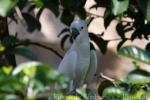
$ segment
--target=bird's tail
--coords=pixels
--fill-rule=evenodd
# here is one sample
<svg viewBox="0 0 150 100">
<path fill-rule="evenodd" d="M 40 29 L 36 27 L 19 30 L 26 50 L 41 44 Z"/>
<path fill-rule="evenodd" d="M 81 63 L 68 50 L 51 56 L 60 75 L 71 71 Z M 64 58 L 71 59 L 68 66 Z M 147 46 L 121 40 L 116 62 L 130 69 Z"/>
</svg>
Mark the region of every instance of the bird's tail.
<svg viewBox="0 0 150 100">
<path fill-rule="evenodd" d="M 69 92 L 73 91 L 75 88 L 73 80 L 71 80 L 69 86 Z"/>
</svg>

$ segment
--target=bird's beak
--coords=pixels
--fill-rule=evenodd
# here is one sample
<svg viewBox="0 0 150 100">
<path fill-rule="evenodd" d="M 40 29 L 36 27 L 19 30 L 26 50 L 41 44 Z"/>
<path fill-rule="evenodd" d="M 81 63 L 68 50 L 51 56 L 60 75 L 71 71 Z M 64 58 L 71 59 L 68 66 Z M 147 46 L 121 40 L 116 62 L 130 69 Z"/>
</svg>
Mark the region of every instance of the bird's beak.
<svg viewBox="0 0 150 100">
<path fill-rule="evenodd" d="M 75 28 L 72 28 L 72 33 L 71 31 L 72 35 L 72 38 L 75 39 L 77 39 L 75 38 L 79 35 L 79 31 Z"/>
</svg>

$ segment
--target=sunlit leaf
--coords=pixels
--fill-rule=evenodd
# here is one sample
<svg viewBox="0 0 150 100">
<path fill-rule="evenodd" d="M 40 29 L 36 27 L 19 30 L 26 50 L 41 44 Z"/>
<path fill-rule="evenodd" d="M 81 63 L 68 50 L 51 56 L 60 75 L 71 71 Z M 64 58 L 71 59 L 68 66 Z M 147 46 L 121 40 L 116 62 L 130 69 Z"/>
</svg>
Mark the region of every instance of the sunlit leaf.
<svg viewBox="0 0 150 100">
<path fill-rule="evenodd" d="M 13 9 L 19 0 L 0 0 L 0 15 L 4 17 L 7 16 L 10 11 L 13 10 Z"/>
<path fill-rule="evenodd" d="M 80 97 L 71 95 L 67 96 L 66 96 L 65 100 L 81 100 Z"/>
<path fill-rule="evenodd" d="M 87 100 L 88 98 L 86 88 L 82 87 L 81 87 L 77 89 L 76 88 L 76 92 L 85 99 Z"/>
<path fill-rule="evenodd" d="M 150 73 L 149 73 L 146 71 L 140 69 L 136 69 L 136 70 L 131 71 L 127 76 L 122 79 L 122 81 L 127 83 L 130 84 L 135 84 L 140 85 L 150 83 Z"/>
<path fill-rule="evenodd" d="M 106 88 L 103 92 L 103 94 L 102 94 L 105 100 L 121 100 L 126 97 L 128 97 L 128 93 L 122 89 L 121 88 L 113 87 L 110 87 Z"/>
<path fill-rule="evenodd" d="M 32 3 L 33 6 L 34 4 L 36 8 L 39 8 L 44 7 L 44 2 L 43 4 L 42 0 L 33 0 Z"/>
<path fill-rule="evenodd" d="M 61 85 L 63 87 L 67 87 L 67 83 L 69 80 L 70 79 L 66 76 L 60 73 L 56 70 L 55 70 L 48 66 L 44 64 L 38 62 L 32 61 L 33 62 L 29 62 L 23 63 L 17 66 L 12 73 L 13 75 L 24 74 L 24 78 L 21 80 L 25 80 L 23 81 L 28 82 L 29 78 L 28 80 L 28 77 L 31 79 L 36 79 L 43 83 L 43 84 L 52 83 L 57 83 Z M 26 75 L 27 77 L 25 77 Z"/>
<path fill-rule="evenodd" d="M 118 52 L 119 55 L 125 56 L 129 58 L 131 58 L 135 60 L 143 62 L 147 64 L 150 64 L 150 53 L 149 52 L 134 46 L 128 46 L 121 48 Z"/>
<path fill-rule="evenodd" d="M 107 80 L 106 80 L 102 82 L 101 82 L 98 88 L 98 92 L 101 97 L 102 95 L 102 94 L 104 90 L 104 89 L 115 85 L 111 82 Z"/>
<path fill-rule="evenodd" d="M 6 48 L 1 44 L 0 45 L 0 52 L 3 52 Z"/>
<path fill-rule="evenodd" d="M 145 96 L 145 91 L 141 89 L 137 91 L 132 95 L 133 98 L 131 99 L 135 100 L 139 100 L 143 99 L 146 100 L 144 94 Z"/>
<path fill-rule="evenodd" d="M 113 13 L 115 16 L 118 15 L 122 14 L 122 13 L 128 9 L 129 1 L 130 0 L 112 0 L 113 8 Z"/>
<path fill-rule="evenodd" d="M 40 63 L 38 62 L 32 61 L 30 62 L 26 62 L 19 65 L 14 69 L 12 74 L 15 75 L 16 75 L 23 72 L 23 73 L 27 75 L 27 76 L 34 77 L 34 76 L 39 68 L 42 72 L 43 69 L 45 72 L 45 73 L 51 70 L 51 68 L 46 65 Z"/>
<path fill-rule="evenodd" d="M 3 65 L 2 70 L 5 74 L 10 74 L 12 71 L 13 67 L 11 66 L 4 66 Z"/>
</svg>

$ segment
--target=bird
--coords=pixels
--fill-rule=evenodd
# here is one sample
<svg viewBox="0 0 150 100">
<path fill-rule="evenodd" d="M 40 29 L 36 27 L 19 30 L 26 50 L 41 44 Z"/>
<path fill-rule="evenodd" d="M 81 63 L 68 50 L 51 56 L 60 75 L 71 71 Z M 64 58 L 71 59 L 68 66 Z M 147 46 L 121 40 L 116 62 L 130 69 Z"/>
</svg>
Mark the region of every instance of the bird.
<svg viewBox="0 0 150 100">
<path fill-rule="evenodd" d="M 86 21 L 80 19 L 78 20 L 74 20 L 71 24 L 69 29 L 70 31 L 70 35 L 73 41 L 73 43 L 69 50 L 67 51 L 59 65 L 58 70 L 61 73 L 67 75 L 70 79 L 69 87 L 69 91 L 72 91 L 79 87 L 80 87 L 84 84 L 86 84 L 90 83 L 93 78 L 95 73 L 96 73 L 97 66 L 97 62 L 96 49 L 95 51 L 94 47 L 90 41 L 87 25 Z"/>
</svg>

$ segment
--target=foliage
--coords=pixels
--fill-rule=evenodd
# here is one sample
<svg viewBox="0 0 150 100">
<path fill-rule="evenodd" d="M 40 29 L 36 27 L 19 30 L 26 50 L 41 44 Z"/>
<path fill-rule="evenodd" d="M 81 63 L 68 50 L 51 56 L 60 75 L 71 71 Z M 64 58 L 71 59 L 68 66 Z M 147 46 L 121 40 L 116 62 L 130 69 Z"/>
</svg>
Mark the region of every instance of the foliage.
<svg viewBox="0 0 150 100">
<path fill-rule="evenodd" d="M 10 99 L 21 100 L 25 98 L 27 100 L 46 99 L 51 100 L 52 98 L 56 100 L 81 100 L 81 98 L 88 100 L 89 97 L 93 95 L 93 92 L 90 90 L 83 87 L 79 88 L 73 93 L 69 93 L 69 95 L 65 95 L 68 93 L 63 93 L 63 90 L 66 89 L 69 81 L 69 78 L 63 74 L 61 74 L 57 71 L 55 70 L 51 67 L 41 63 L 33 61 L 29 62 L 23 63 L 19 65 L 14 69 L 13 70 L 12 66 L 3 66 L 0 70 L 0 99 L 5 100 Z M 59 90 L 55 89 L 53 86 L 53 84 L 57 84 L 63 89 Z"/>
<path fill-rule="evenodd" d="M 32 33 L 32 32 L 36 30 L 40 30 L 41 26 L 38 19 L 40 18 L 41 12 L 42 14 L 44 8 L 47 8 L 53 12 L 56 17 L 60 16 L 60 20 L 65 24 L 69 26 L 72 21 L 74 20 L 75 16 L 78 16 L 79 18 L 87 20 L 88 24 L 89 25 L 95 18 L 99 17 L 98 15 L 94 15 L 90 13 L 87 11 L 85 11 L 84 6 L 87 0 L 35 0 L 30 0 L 32 1 L 24 0 L 15 0 L 11 1 L 7 0 L 1 0 L 0 4 L 1 10 L 0 15 L 5 17 L 9 17 L 18 22 L 19 20 L 16 19 L 16 15 L 14 14 L 17 14 L 22 24 L 26 26 L 27 30 Z M 106 8 L 103 19 L 104 19 L 104 25 L 106 30 L 112 21 L 113 20 L 118 20 L 118 23 L 116 27 L 117 32 L 120 37 L 120 42 L 117 47 L 118 51 L 126 41 L 144 38 L 148 40 L 148 36 L 150 32 L 149 30 L 150 24 L 149 26 L 150 11 L 149 9 L 150 5 L 149 0 L 138 0 L 134 1 L 124 0 L 93 0 L 97 3 L 93 4 L 90 9 L 96 9 L 100 7 L 104 7 Z M 101 37 L 106 33 L 104 32 L 103 31 L 102 35 L 98 36 L 94 34 L 90 34 L 91 40 L 95 42 L 98 46 L 104 55 L 107 51 L 107 47 L 108 43 L 112 40 L 105 40 Z M 64 45 L 67 39 L 69 38 L 71 39 L 69 39 L 71 43 L 73 42 L 68 34 L 66 34 L 62 36 L 61 46 L 64 51 Z M 37 14 L 35 15 L 32 13 L 34 9 L 38 8 L 39 10 Z M 131 37 L 127 38 L 125 34 L 128 32 L 131 32 Z M 124 18 L 129 18 L 134 21 L 127 21 L 121 20 Z M 64 32 L 63 29 L 61 33 L 67 33 L 66 28 Z M 20 11 L 16 10 L 18 7 Z M 97 16 L 95 17 L 90 17 L 92 16 Z M 22 17 L 19 16 L 21 15 Z"/>
<path fill-rule="evenodd" d="M 142 100 L 146 100 L 150 99 L 150 95 L 148 95 L 150 90 L 150 72 L 149 72 L 145 70 L 141 69 L 139 65 L 136 65 L 138 64 L 134 62 L 134 67 L 136 68 L 132 71 L 128 73 L 128 75 L 118 80 L 116 80 L 113 82 L 112 82 L 108 80 L 104 81 L 100 84 L 98 89 L 99 93 L 99 95 L 103 97 L 104 100 Z M 134 60 L 135 61 L 142 62 L 148 64 L 149 64 L 148 61 L 150 60 L 149 56 L 149 52 L 143 50 L 137 47 L 133 46 L 126 46 L 128 47 L 124 47 L 119 50 L 118 53 L 120 55 L 128 57 Z"/>
<path fill-rule="evenodd" d="M 117 20 L 118 22 L 116 29 L 117 32 L 120 37 L 120 41 L 117 46 L 118 54 L 131 58 L 137 62 L 134 65 L 136 69 L 132 71 L 126 76 L 119 80 L 116 80 L 113 84 L 109 80 L 102 82 L 98 89 L 99 95 L 108 100 L 112 99 L 115 100 L 120 100 L 124 99 L 129 100 L 135 100 L 143 98 L 143 99 L 148 100 L 150 97 L 150 73 L 144 70 L 140 69 L 140 66 L 136 64 L 138 62 L 142 62 L 150 65 L 150 56 L 149 52 L 150 48 L 150 42 L 145 47 L 146 51 L 137 47 L 132 46 L 121 48 L 124 43 L 129 40 L 133 41 L 136 39 L 142 39 L 149 40 L 150 28 L 150 0 L 94 0 L 95 4 L 89 9 L 96 9 L 100 7 L 106 8 L 103 18 L 104 22 L 104 26 L 106 31 L 110 24 L 113 20 Z M 68 100 L 89 99 L 89 96 L 93 96 L 93 92 L 85 88 L 79 88 L 74 92 L 69 94 L 68 96 L 64 95 L 62 91 L 55 92 L 48 84 L 58 84 L 65 88 L 67 84 L 68 78 L 54 70 L 46 65 L 36 62 L 32 62 L 21 64 L 16 67 L 15 62 L 13 56 L 17 54 L 28 58 L 32 60 L 38 60 L 38 59 L 35 53 L 25 47 L 30 45 L 34 45 L 42 47 L 50 50 L 62 58 L 62 56 L 54 50 L 44 45 L 26 40 L 27 39 L 22 40 L 18 39 L 17 34 L 14 36 L 9 36 L 7 31 L 3 32 L 5 33 L 4 37 L 0 30 L 0 86 L 0 99 L 23 99 L 21 98 L 30 99 L 48 98 L 50 94 L 55 94 L 54 98 L 59 96 L 62 99 Z M 77 16 L 82 19 L 86 20 L 89 26 L 92 21 L 96 18 L 101 16 L 92 14 L 84 9 L 87 0 L 24 0 L 0 0 L 0 22 L 9 17 L 12 20 L 16 22 L 16 24 L 21 23 L 26 29 L 30 33 L 41 29 L 41 25 L 39 21 L 40 16 L 45 8 L 47 8 L 54 13 L 56 17 L 60 18 L 61 22 L 68 26 Z M 89 33 L 91 40 L 95 42 L 98 47 L 104 55 L 107 51 L 107 47 L 108 43 L 112 41 L 103 39 L 104 31 L 101 35 L 97 35 L 93 33 Z M 74 43 L 70 36 L 71 35 L 65 32 L 69 32 L 69 28 L 65 28 L 58 36 L 58 37 L 62 36 L 61 43 L 61 48 L 65 51 L 64 45 L 67 39 L 69 39 L 70 43 Z M 125 37 L 127 32 L 131 33 L 129 38 Z M 34 9 L 39 9 L 37 14 L 33 13 Z M 48 96 L 43 96 L 43 94 L 50 93 Z M 125 20 L 127 18 L 131 19 L 131 21 Z M 3 30 L 3 26 L 2 28 L 0 24 L 0 29 Z M 9 63 L 13 61 L 15 63 Z"/>
</svg>

